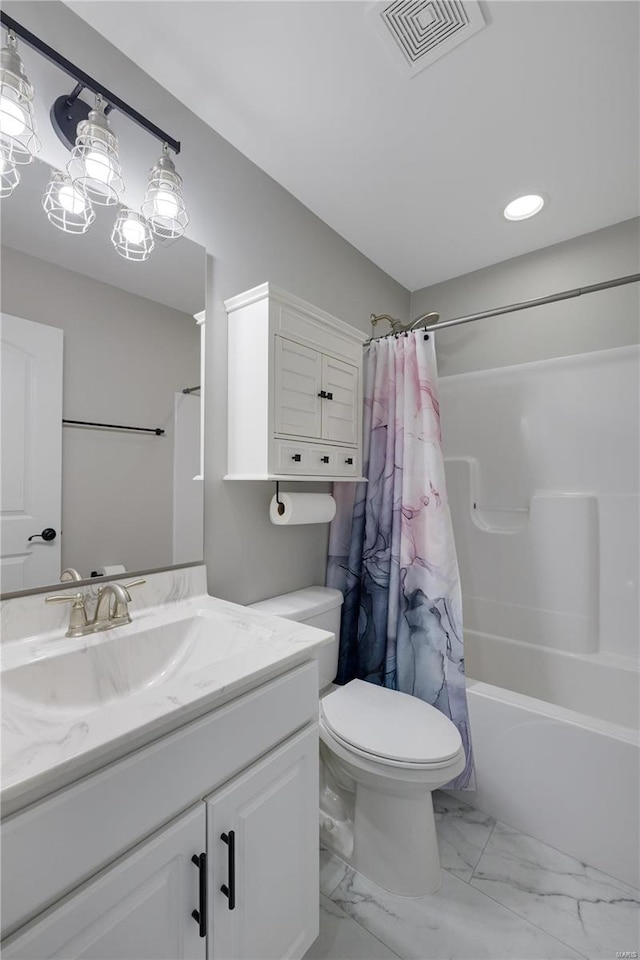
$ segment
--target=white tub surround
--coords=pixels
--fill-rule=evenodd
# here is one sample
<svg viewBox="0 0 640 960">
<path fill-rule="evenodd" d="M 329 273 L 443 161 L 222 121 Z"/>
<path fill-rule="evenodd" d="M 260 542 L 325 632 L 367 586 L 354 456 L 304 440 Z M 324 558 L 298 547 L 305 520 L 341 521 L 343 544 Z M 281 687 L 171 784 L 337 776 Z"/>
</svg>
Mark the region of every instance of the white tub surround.
<svg viewBox="0 0 640 960">
<path fill-rule="evenodd" d="M 638 386 L 640 351 L 636 345 L 440 378 L 439 384 L 447 479 L 463 592 L 467 691 L 477 771 L 477 793 L 470 801 L 483 811 L 623 881 L 638 886 L 640 783 L 638 732 L 640 707 L 638 569 Z"/>
<path fill-rule="evenodd" d="M 477 634 L 496 636 L 569 653 L 627 658 L 636 671 L 639 657 L 638 584 L 639 433 L 638 390 L 640 347 L 631 346 L 441 378 L 439 385 L 447 481 L 462 582 L 467 655 Z"/>
</svg>

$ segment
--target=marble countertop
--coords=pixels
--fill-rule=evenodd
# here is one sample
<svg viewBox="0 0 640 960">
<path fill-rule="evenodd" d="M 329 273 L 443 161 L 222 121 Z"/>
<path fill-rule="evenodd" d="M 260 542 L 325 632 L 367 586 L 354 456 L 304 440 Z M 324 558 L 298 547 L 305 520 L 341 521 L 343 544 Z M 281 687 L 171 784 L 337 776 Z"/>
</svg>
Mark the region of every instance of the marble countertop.
<svg viewBox="0 0 640 960">
<path fill-rule="evenodd" d="M 64 638 L 64 629 L 13 639 L 2 644 L 2 673 L 7 680 L 2 699 L 2 758 L 0 799 L 4 816 L 69 784 L 140 747 L 316 655 L 319 648 L 331 641 L 333 634 L 210 597 L 206 593 L 134 609 L 131 603 L 132 624 L 77 639 Z M 104 702 L 69 708 L 55 701 L 39 702 L 12 689 L 8 678 L 13 668 L 74 650 L 87 650 L 126 637 L 129 632 L 162 626 L 186 618 L 204 615 L 214 630 L 230 637 L 227 643 L 237 642 L 241 652 L 207 664 L 199 664 L 192 670 L 171 671 L 141 689 L 117 696 L 117 680 L 110 679 L 105 688 Z"/>
</svg>

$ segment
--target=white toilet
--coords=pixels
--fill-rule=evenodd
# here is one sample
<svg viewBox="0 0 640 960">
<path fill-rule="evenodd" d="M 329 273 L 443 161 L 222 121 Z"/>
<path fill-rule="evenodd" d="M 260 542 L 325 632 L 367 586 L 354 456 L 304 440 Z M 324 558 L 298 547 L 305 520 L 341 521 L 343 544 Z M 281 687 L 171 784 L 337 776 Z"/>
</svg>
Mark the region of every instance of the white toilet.
<svg viewBox="0 0 640 960">
<path fill-rule="evenodd" d="M 338 590 L 316 586 L 253 604 L 253 608 L 334 632 L 336 641 L 319 650 L 320 697 L 320 830 L 322 843 L 365 876 L 392 893 L 408 896 L 420 896 L 437 891 L 440 885 L 440 868 L 431 793 L 461 773 L 466 763 L 460 734 L 454 724 L 441 712 L 417 698 L 359 680 L 338 687 L 332 684 L 337 671 L 342 594 Z"/>
</svg>

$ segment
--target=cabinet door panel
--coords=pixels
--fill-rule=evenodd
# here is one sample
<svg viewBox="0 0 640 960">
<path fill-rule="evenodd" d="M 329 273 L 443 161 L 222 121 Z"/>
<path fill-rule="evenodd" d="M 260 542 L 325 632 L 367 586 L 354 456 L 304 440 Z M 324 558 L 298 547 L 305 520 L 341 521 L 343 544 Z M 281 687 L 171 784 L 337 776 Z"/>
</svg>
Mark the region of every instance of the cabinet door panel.
<svg viewBox="0 0 640 960">
<path fill-rule="evenodd" d="M 322 436 L 324 440 L 353 444 L 358 443 L 358 369 L 352 365 L 323 355 L 323 371 L 322 380 L 323 390 L 329 394 L 332 398 L 323 400 L 322 413 Z"/>
<path fill-rule="evenodd" d="M 206 836 L 206 806 L 202 803 L 157 834 L 4 943 L 2 953 L 4 960 L 42 960 L 50 958 L 61 960 L 163 960 L 204 960 L 206 954 L 205 939 L 199 937 L 199 929 L 190 912 L 198 907 L 198 869 L 191 861 L 192 855 L 203 853 Z"/>
<path fill-rule="evenodd" d="M 209 864 L 210 933 L 208 947 L 208 958 L 233 958 L 237 960 L 301 958 L 318 935 L 319 883 L 318 862 L 318 761 L 317 724 L 302 732 L 212 796 L 207 803 L 207 825 Z M 235 834 L 235 909 L 229 910 L 229 901 L 220 888 L 229 884 L 229 846 L 220 839 L 232 829 Z"/>
<path fill-rule="evenodd" d="M 302 437 L 319 438 L 321 433 L 321 401 L 318 395 L 321 389 L 322 357 L 317 351 L 280 337 L 275 337 L 275 395 L 274 399 L 275 433 Z"/>
</svg>

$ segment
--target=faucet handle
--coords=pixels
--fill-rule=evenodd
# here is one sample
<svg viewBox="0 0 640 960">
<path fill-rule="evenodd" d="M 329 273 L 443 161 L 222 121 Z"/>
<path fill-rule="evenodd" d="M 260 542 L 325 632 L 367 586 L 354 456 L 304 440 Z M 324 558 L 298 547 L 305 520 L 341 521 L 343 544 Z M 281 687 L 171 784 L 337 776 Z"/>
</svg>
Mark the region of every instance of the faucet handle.
<svg viewBox="0 0 640 960">
<path fill-rule="evenodd" d="M 126 584 L 123 584 L 124 588 L 128 590 L 132 588 L 140 586 L 146 584 L 146 579 L 139 579 Z"/>
<path fill-rule="evenodd" d="M 115 609 L 113 615 L 113 620 L 125 620 L 125 622 L 131 622 L 130 616 L 128 611 L 127 604 L 131 599 L 129 592 L 130 589 L 147 583 L 145 579 L 139 579 L 126 584 L 121 584 L 127 597 L 126 603 L 123 603 L 121 599 L 116 598 Z"/>
<path fill-rule="evenodd" d="M 74 595 L 58 594 L 46 597 L 45 600 L 46 603 L 51 603 L 74 602 L 74 607 L 79 606 L 84 607 L 84 595 L 80 592 Z"/>
<path fill-rule="evenodd" d="M 79 592 L 74 595 L 57 594 L 45 598 L 45 603 L 54 603 L 73 602 L 68 629 L 66 636 L 71 637 L 83 636 L 86 631 L 87 623 L 87 618 L 85 604 L 85 598 L 83 594 Z"/>
</svg>

